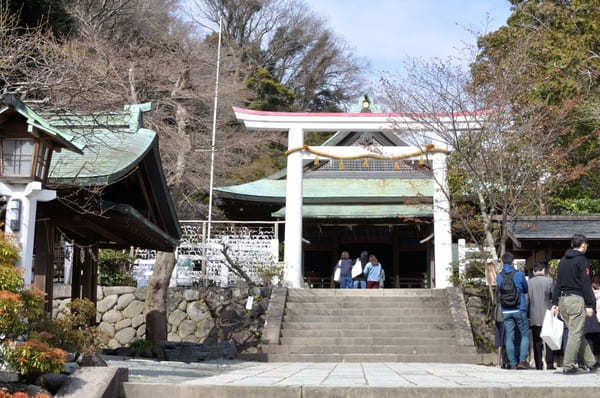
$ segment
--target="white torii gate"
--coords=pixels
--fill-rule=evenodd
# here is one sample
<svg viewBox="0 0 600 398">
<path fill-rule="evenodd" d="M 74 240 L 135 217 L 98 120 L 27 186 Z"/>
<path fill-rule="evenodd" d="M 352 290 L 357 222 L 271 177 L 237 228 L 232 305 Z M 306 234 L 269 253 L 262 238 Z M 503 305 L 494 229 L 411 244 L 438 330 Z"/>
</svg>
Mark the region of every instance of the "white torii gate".
<svg viewBox="0 0 600 398">
<path fill-rule="evenodd" d="M 422 130 L 425 136 L 427 132 L 422 125 L 411 118 L 400 114 L 380 113 L 299 113 L 259 111 L 232 107 L 237 119 L 243 121 L 248 130 L 288 130 L 288 154 L 287 164 L 284 261 L 284 282 L 288 287 L 299 288 L 303 287 L 302 263 L 302 241 L 303 159 L 313 159 L 317 156 L 304 149 L 304 132 L 329 131 L 375 131 L 398 130 L 398 126 L 406 126 L 412 130 Z M 403 156 L 414 158 L 426 153 L 430 154 L 434 179 L 433 206 L 434 236 L 434 288 L 445 288 L 449 286 L 450 266 L 452 259 L 452 241 L 450 211 L 450 205 L 447 195 L 446 164 L 447 147 L 436 148 L 432 145 L 427 149 L 407 146 L 399 147 L 377 147 L 376 151 L 361 147 L 315 147 L 320 152 L 329 154 L 332 158 L 353 156 L 362 157 L 371 157 L 375 155 L 386 157 L 398 157 Z M 327 158 L 320 154 L 318 158 Z"/>
</svg>

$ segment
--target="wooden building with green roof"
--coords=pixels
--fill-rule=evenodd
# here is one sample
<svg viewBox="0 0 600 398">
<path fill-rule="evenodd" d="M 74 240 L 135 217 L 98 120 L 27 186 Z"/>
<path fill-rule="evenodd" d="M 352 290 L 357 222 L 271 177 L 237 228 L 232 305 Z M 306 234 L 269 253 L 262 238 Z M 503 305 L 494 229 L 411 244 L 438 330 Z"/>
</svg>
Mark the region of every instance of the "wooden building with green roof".
<svg viewBox="0 0 600 398">
<path fill-rule="evenodd" d="M 72 284 L 72 298 L 83 297 L 96 301 L 97 262 L 98 248 L 128 249 L 134 247 L 163 251 L 172 251 L 177 247 L 181 234 L 179 223 L 163 171 L 159 150 L 158 133 L 143 127 L 143 113 L 151 110 L 151 104 L 126 105 L 122 111 L 105 111 L 82 113 L 44 110 L 38 113 L 13 96 L 4 96 L 3 100 L 6 110 L 0 119 L 2 146 L 13 131 L 30 131 L 37 137 L 42 130 L 68 141 L 63 147 L 71 150 L 65 150 L 46 140 L 50 149 L 45 171 L 40 179 L 46 192 L 56 192 L 56 199 L 38 202 L 35 229 L 33 284 L 48 294 L 48 302 L 52 302 L 55 243 L 59 236 L 73 243 Z M 20 149 L 18 161 L 13 157 L 1 160 L 27 167 L 37 167 L 35 158 Z M 2 174 L 0 179 L 3 185 L 15 184 L 14 177 Z"/>
</svg>

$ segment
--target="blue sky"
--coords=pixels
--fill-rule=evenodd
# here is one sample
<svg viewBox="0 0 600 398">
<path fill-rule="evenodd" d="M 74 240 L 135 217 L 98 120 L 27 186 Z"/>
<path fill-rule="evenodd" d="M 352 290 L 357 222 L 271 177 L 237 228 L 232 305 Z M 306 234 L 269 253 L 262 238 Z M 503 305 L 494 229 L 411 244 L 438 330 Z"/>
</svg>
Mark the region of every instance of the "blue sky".
<svg viewBox="0 0 600 398">
<path fill-rule="evenodd" d="M 472 29 L 478 32 L 492 31 L 503 25 L 510 14 L 510 5 L 508 0 L 337 0 L 305 0 L 314 11 L 327 19 L 331 28 L 353 48 L 358 56 L 363 57 L 369 61 L 375 74 L 387 71 L 398 70 L 402 60 L 408 57 L 423 58 L 461 56 L 466 45 L 471 46 L 476 42 L 475 36 L 467 30 Z"/>
</svg>

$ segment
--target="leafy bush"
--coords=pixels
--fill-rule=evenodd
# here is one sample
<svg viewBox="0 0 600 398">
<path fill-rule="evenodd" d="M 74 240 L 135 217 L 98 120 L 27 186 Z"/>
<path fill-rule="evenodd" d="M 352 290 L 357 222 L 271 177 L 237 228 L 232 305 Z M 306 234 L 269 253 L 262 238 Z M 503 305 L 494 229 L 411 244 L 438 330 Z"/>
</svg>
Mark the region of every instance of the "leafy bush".
<svg viewBox="0 0 600 398">
<path fill-rule="evenodd" d="M 20 272 L 12 265 L 8 265 L 2 264 L 0 267 L 0 290 L 17 291 L 22 290 L 24 286 L 24 282 Z"/>
<path fill-rule="evenodd" d="M 150 358 L 162 357 L 164 354 L 162 351 L 162 349 L 158 343 L 153 341 L 142 339 L 137 339 L 130 344 L 130 348 L 134 351 L 134 355 L 136 356 Z"/>
<path fill-rule="evenodd" d="M 270 263 L 266 264 L 263 264 L 256 267 L 256 271 L 257 275 L 261 278 L 263 286 L 271 286 L 274 278 L 276 277 L 280 282 L 283 281 L 284 268 L 282 263 Z"/>
<path fill-rule="evenodd" d="M 136 286 L 136 283 L 131 276 L 131 272 L 134 262 L 134 258 L 131 257 L 126 253 L 116 250 L 105 249 L 99 251 L 98 262 L 98 284 L 105 286 Z"/>
<path fill-rule="evenodd" d="M 66 352 L 58 348 L 53 348 L 46 343 L 37 339 L 30 339 L 22 343 L 16 343 L 10 340 L 23 336 L 28 337 L 35 329 L 36 325 L 40 325 L 44 318 L 43 306 L 44 302 L 44 293 L 34 288 L 24 290 L 24 283 L 20 272 L 15 266 L 18 256 L 18 249 L 0 233 L 0 330 L 3 342 L 3 358 L 10 367 L 24 375 L 30 375 L 43 372 L 59 372 L 63 369 L 66 358 Z M 13 397 L 18 397 L 20 393 L 15 393 Z"/>
<path fill-rule="evenodd" d="M 53 346 L 61 348 L 67 351 L 88 354 L 95 352 L 101 345 L 101 337 L 96 326 L 90 326 L 95 321 L 96 311 L 94 304 L 90 301 L 86 299 L 76 299 L 67 305 L 70 311 L 67 315 L 61 318 L 53 319 L 45 319 L 38 323 L 35 328 L 38 332 L 31 334 L 41 340 Z"/>
<path fill-rule="evenodd" d="M 23 375 L 34 375 L 44 373 L 58 373 L 63 370 L 66 359 L 66 352 L 59 348 L 55 348 L 51 347 L 46 343 L 36 339 L 31 339 L 21 343 L 16 343 L 12 342 L 7 345 L 7 349 L 5 353 L 4 358 L 12 369 Z"/>
<path fill-rule="evenodd" d="M 24 392 L 16 392 L 12 394 L 8 392 L 0 390 L 0 398 L 52 398 L 52 396 L 45 393 L 40 392 L 35 395 L 36 396 L 31 396 Z"/>
</svg>

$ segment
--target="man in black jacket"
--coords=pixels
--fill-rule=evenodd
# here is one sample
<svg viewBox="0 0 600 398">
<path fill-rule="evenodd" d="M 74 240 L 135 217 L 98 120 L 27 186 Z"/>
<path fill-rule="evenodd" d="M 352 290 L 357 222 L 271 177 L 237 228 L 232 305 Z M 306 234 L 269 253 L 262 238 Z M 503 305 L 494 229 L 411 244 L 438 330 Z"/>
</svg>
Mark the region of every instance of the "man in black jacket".
<svg viewBox="0 0 600 398">
<path fill-rule="evenodd" d="M 583 334 L 586 318 L 594 315 L 595 297 L 591 286 L 589 264 L 587 259 L 584 255 L 588 247 L 587 238 L 580 234 L 576 234 L 572 237 L 571 244 L 572 249 L 566 251 L 559 263 L 557 279 L 552 296 L 553 310 L 555 314 L 560 313 L 566 324 L 569 331 L 568 341 L 564 352 L 563 373 L 568 374 L 574 374 L 578 372 L 577 363 L 578 357 L 582 358 L 588 369 L 594 371 L 598 368 L 593 352 Z"/>
</svg>

